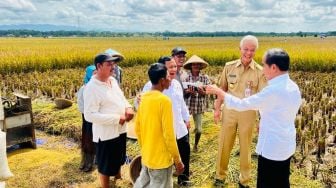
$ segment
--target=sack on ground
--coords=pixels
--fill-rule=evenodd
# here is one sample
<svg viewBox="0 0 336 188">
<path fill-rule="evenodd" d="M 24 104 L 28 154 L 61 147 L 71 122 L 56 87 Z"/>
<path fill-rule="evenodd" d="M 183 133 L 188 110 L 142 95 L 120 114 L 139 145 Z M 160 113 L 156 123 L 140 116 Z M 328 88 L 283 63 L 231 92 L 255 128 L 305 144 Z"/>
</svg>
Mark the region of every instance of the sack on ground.
<svg viewBox="0 0 336 188">
<path fill-rule="evenodd" d="M 0 130 L 0 181 L 7 179 L 13 176 L 13 175 L 10 170 L 8 165 L 6 149 L 6 133 Z"/>
</svg>

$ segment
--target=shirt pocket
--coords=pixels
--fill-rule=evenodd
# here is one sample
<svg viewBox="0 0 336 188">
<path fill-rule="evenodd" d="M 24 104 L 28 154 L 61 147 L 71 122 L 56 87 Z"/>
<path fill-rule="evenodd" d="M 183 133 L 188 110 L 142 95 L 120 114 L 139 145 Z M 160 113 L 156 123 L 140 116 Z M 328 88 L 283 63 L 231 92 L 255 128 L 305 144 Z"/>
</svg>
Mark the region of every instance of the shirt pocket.
<svg viewBox="0 0 336 188">
<path fill-rule="evenodd" d="M 232 89 L 233 88 L 237 85 L 238 79 L 238 75 L 233 73 L 229 73 L 227 77 L 228 87 Z"/>
</svg>

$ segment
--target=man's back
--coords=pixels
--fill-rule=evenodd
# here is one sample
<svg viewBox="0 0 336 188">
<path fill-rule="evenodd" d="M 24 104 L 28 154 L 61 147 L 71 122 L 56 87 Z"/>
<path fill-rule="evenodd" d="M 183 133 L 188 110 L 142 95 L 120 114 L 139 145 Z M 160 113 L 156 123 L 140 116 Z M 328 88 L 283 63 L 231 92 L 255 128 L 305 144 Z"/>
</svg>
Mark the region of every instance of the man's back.
<svg viewBox="0 0 336 188">
<path fill-rule="evenodd" d="M 269 86 L 265 87 L 261 94 L 260 100 L 265 100 L 264 104 L 260 105 L 259 111 L 261 115 L 260 128 L 257 149 L 258 153 L 263 153 L 263 156 L 275 160 L 283 160 L 288 158 L 295 152 L 296 144 L 296 132 L 294 122 L 299 108 L 301 104 L 301 94 L 297 84 L 292 81 L 286 73 L 269 81 Z M 274 148 L 278 148 L 274 152 Z"/>
<path fill-rule="evenodd" d="M 176 139 L 173 127 L 173 119 L 172 104 L 170 99 L 159 91 L 152 90 L 147 92 L 142 95 L 140 104 L 138 110 L 136 120 L 136 125 L 135 129 L 138 137 L 138 141 L 141 147 L 142 163 L 148 167 L 154 169 L 159 169 L 166 168 L 172 165 L 174 160 L 179 160 L 179 154 L 177 148 Z"/>
</svg>

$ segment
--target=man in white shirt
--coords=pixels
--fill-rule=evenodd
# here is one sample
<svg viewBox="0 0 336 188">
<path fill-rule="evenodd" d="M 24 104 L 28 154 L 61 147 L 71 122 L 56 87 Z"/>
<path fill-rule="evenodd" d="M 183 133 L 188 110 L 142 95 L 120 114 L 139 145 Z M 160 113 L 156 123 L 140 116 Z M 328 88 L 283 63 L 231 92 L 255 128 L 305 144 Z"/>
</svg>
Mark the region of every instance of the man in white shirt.
<svg viewBox="0 0 336 188">
<path fill-rule="evenodd" d="M 216 94 L 219 98 L 224 100 L 227 108 L 233 109 L 238 111 L 253 110 L 259 110 L 261 116 L 258 141 L 256 151 L 259 155 L 258 160 L 258 167 L 257 188 L 267 188 L 274 187 L 285 188 L 290 187 L 289 179 L 290 171 L 290 159 L 295 152 L 296 144 L 296 131 L 294 123 L 298 111 L 302 101 L 300 91 L 296 83 L 291 80 L 288 73 L 290 59 L 288 55 L 284 50 L 275 48 L 267 51 L 263 58 L 263 73 L 268 81 L 268 85 L 258 93 L 247 98 L 241 99 L 224 92 L 216 86 L 210 86 L 206 87 L 207 93 Z"/>
<path fill-rule="evenodd" d="M 114 69 L 117 57 L 113 57 L 108 54 L 104 53 L 96 56 L 94 61 L 97 71 L 96 75 L 91 78 L 84 91 L 84 115 L 86 120 L 93 123 L 92 128 L 93 136 L 93 140 L 96 144 L 96 155 L 101 184 L 103 188 L 109 188 L 109 177 L 114 175 L 116 179 L 120 178 L 120 169 L 121 165 L 125 159 L 123 154 L 126 149 L 126 140 L 120 139 L 120 129 L 123 129 L 124 123 L 132 119 L 134 113 L 131 106 L 126 99 L 117 82 L 116 79 L 111 76 L 111 73 Z"/>
</svg>

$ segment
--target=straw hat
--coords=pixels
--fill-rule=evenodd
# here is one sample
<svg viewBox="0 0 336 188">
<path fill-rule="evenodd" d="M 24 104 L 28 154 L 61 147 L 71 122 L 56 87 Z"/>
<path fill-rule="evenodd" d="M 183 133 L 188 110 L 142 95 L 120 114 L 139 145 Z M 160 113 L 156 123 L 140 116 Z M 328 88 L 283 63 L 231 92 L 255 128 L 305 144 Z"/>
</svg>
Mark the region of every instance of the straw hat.
<svg viewBox="0 0 336 188">
<path fill-rule="evenodd" d="M 56 108 L 60 109 L 64 109 L 69 107 L 72 106 L 72 101 L 71 101 L 67 99 L 60 98 L 56 98 L 54 101 L 56 105 Z"/>
<path fill-rule="evenodd" d="M 117 62 L 123 61 L 125 58 L 121 53 L 113 49 L 110 48 L 104 51 L 106 52 L 103 53 L 106 53 L 113 57 L 117 57 L 117 59 L 118 57 Z"/>
<path fill-rule="evenodd" d="M 196 55 L 194 55 L 190 57 L 184 64 L 184 66 L 183 64 L 184 69 L 191 70 L 191 64 L 194 63 L 200 63 L 201 65 L 200 69 L 203 69 L 207 67 L 208 65 L 208 63 L 201 58 Z"/>
<path fill-rule="evenodd" d="M 131 161 L 129 171 L 132 183 L 134 184 L 135 183 L 137 178 L 139 177 L 141 170 L 142 167 L 141 162 L 141 156 L 139 155 L 137 156 Z"/>
<path fill-rule="evenodd" d="M 127 137 L 131 139 L 137 139 L 137 136 L 135 132 L 135 122 L 136 114 L 135 114 L 132 120 L 128 122 L 127 122 L 126 126 L 127 132 Z"/>
</svg>

